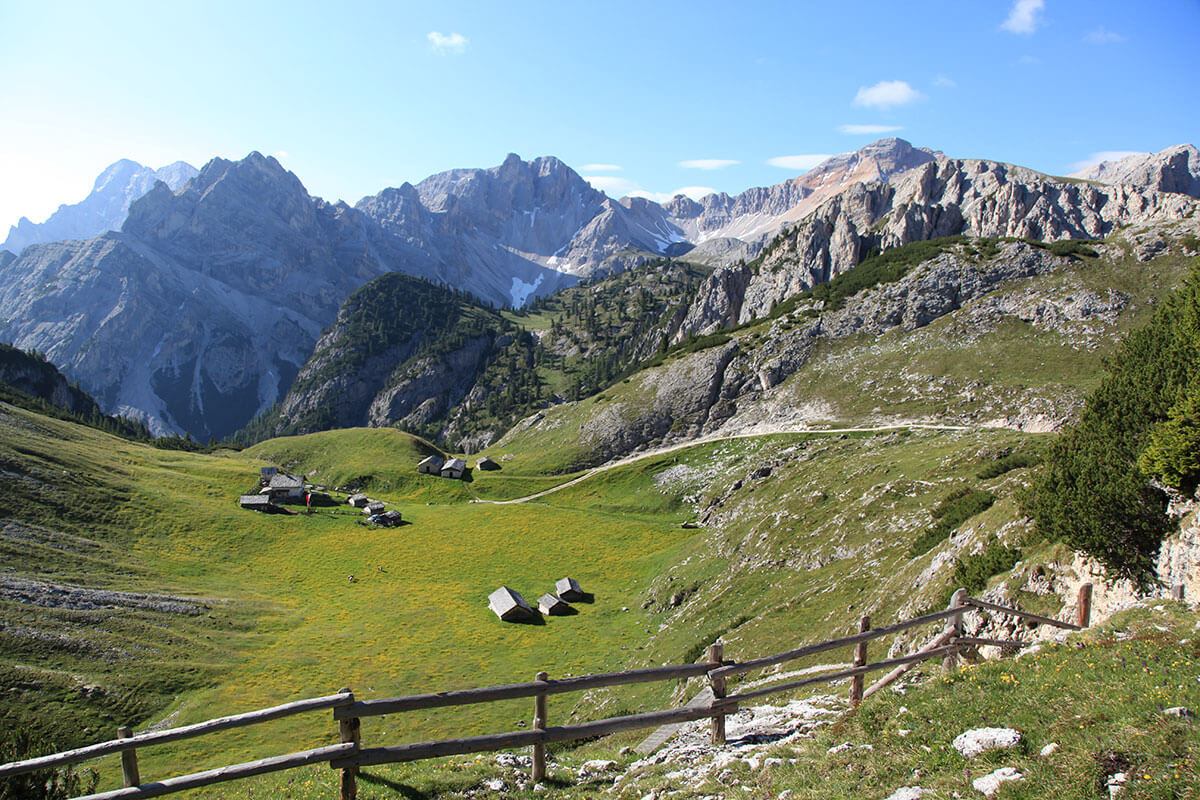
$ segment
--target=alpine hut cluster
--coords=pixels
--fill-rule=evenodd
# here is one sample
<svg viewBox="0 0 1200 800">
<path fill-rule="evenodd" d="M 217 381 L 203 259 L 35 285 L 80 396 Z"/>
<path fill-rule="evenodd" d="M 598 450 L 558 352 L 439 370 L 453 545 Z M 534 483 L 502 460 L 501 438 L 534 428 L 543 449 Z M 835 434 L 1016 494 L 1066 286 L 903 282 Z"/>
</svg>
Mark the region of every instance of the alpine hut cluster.
<svg viewBox="0 0 1200 800">
<path fill-rule="evenodd" d="M 417 471 L 422 474 L 439 475 L 444 478 L 462 479 L 466 473 L 467 469 L 466 460 L 459 458 L 444 459 L 436 455 L 431 455 L 420 461 L 417 466 Z M 500 470 L 500 465 L 491 458 L 483 456 L 476 463 L 475 468 L 481 470 Z"/>
<path fill-rule="evenodd" d="M 537 611 L 531 607 L 521 594 L 508 586 L 501 586 L 488 596 L 488 606 L 502 621 L 513 622 L 529 621 L 538 619 L 540 614 L 555 616 L 573 613 L 573 608 L 570 603 L 587 599 L 588 595 L 584 593 L 576 579 L 565 577 L 556 582 L 555 593 L 546 593 L 539 598 Z"/>
</svg>

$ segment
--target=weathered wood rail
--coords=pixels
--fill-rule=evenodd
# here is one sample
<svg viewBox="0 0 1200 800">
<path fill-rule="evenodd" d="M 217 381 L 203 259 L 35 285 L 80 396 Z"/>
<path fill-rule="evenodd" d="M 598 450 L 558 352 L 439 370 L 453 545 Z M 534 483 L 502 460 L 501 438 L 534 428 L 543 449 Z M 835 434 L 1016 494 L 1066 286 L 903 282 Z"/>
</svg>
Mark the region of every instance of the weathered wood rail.
<svg viewBox="0 0 1200 800">
<path fill-rule="evenodd" d="M 873 629 L 868 616 L 861 619 L 854 634 L 743 662 L 725 661 L 722 643 L 711 644 L 702 662 L 556 679 L 540 671 L 532 682 L 372 700 L 356 700 L 350 690 L 166 730 L 134 734 L 126 727 L 119 728 L 116 739 L 67 751 L 0 765 L 0 780 L 13 775 L 52 769 L 120 752 L 124 787 L 91 795 L 76 800 L 117 800 L 152 797 L 321 762 L 339 770 L 339 800 L 356 800 L 357 777 L 362 767 L 530 746 L 533 781 L 545 779 L 545 745 L 701 719 L 710 719 L 713 744 L 725 744 L 725 719 L 747 701 L 822 683 L 850 680 L 850 705 L 855 706 L 923 661 L 942 657 L 945 669 L 953 670 L 963 649 L 991 645 L 1007 649 L 1027 646 L 1025 641 L 963 637 L 962 616 L 971 608 L 1015 616 L 1033 623 L 1078 631 L 1090 623 L 1091 584 L 1080 589 L 1077 616 L 1074 624 L 969 597 L 963 589 L 955 593 L 947 609 Z M 301 713 L 330 710 L 338 728 L 339 743 L 156 781 L 142 782 L 137 761 L 137 749 L 266 722 Z M 361 744 L 361 720 L 373 716 L 462 705 L 534 698 L 532 729 L 452 739 L 365 748 Z M 548 697 L 557 694 L 649 682 L 680 680 L 702 676 L 707 679 L 712 698 L 704 703 L 568 725 L 548 726 Z M 727 678 L 845 647 L 854 647 L 852 663 L 818 675 L 728 694 Z M 933 640 L 909 655 L 868 662 L 868 643 L 909 629 L 943 621 L 945 627 Z M 884 669 L 891 670 L 871 687 L 863 689 L 863 676 Z"/>
</svg>

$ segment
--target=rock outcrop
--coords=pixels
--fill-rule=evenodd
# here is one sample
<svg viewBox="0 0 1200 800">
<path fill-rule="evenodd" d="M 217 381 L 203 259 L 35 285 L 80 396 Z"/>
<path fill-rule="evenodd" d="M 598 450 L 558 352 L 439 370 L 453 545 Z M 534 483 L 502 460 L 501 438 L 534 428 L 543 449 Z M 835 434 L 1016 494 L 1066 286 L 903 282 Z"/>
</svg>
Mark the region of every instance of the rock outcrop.
<svg viewBox="0 0 1200 800">
<path fill-rule="evenodd" d="M 1106 161 L 1073 174 L 1072 177 L 1095 182 L 1114 185 L 1122 184 L 1162 192 L 1182 193 L 1200 199 L 1200 150 L 1188 143 L 1168 148 L 1158 153 L 1137 154 L 1113 161 Z"/>
<path fill-rule="evenodd" d="M 765 250 L 760 263 L 718 269 L 700 292 L 676 338 L 700 335 L 767 315 L 775 304 L 800 291 L 829 280 L 857 265 L 869 252 L 897 247 L 912 242 L 960 234 L 984 237 L 1012 237 L 1046 241 L 1102 238 L 1122 226 L 1156 220 L 1182 219 L 1196 213 L 1200 204 L 1186 194 L 1122 185 L 1110 187 L 1059 181 L 1024 168 L 989 161 L 936 158 L 902 173 L 891 182 L 857 183 L 821 204 L 810 216 L 781 234 Z"/>
</svg>

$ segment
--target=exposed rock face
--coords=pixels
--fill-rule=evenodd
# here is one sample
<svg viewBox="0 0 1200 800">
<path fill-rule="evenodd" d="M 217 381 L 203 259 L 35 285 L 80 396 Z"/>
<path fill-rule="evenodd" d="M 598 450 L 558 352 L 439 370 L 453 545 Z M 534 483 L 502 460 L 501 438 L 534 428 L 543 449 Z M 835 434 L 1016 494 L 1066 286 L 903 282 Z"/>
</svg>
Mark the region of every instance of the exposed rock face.
<svg viewBox="0 0 1200 800">
<path fill-rule="evenodd" d="M 144 420 L 155 434 L 188 431 L 195 437 L 223 436 L 241 427 L 260 409 L 277 400 L 309 353 L 322 327 L 332 320 L 341 301 L 357 286 L 386 269 L 356 212 L 345 206 L 312 201 L 296 178 L 273 160 L 254 153 L 242 162 L 213 161 L 176 195 L 162 182 L 133 204 L 123 233 L 108 233 L 89 241 L 34 245 L 0 271 L 0 336 L 23 348 L 40 350 L 93 393 L 106 410 Z"/>
<path fill-rule="evenodd" d="M 696 201 L 680 195 L 664 205 L 674 223 L 684 232 L 688 241 L 700 247 L 702 253 L 708 252 L 704 245 L 719 240 L 735 240 L 758 246 L 767 237 L 789 223 L 802 219 L 824 201 L 854 184 L 871 181 L 888 182 L 903 172 L 934 160 L 936 153 L 896 138 L 886 138 L 873 143 L 857 151 L 832 157 L 801 176 L 771 187 L 753 188 L 733 198 L 721 192 Z"/>
<path fill-rule="evenodd" d="M 1157 153 L 1136 154 L 1116 161 L 1107 161 L 1073 174 L 1072 177 L 1113 185 L 1122 184 L 1163 192 L 1183 193 L 1200 199 L 1200 153 L 1195 146 L 1183 143 Z"/>
<path fill-rule="evenodd" d="M 957 234 L 1049 240 L 1102 238 L 1119 226 L 1153 220 L 1181 219 L 1197 212 L 1200 203 L 1185 195 L 1123 185 L 1106 187 L 1059 182 L 1029 170 L 989 161 L 939 159 L 903 172 L 890 183 L 855 184 L 825 202 L 805 220 L 778 237 L 767 250 L 757 270 L 741 265 L 718 270 L 700 292 L 677 337 L 681 339 L 690 334 L 703 334 L 766 315 L 775 303 L 853 268 L 872 248 L 887 249 L 912 242 Z"/>
<path fill-rule="evenodd" d="M 91 193 L 79 203 L 62 206 L 43 223 L 34 223 L 23 216 L 16 226 L 11 226 L 7 239 L 0 247 L 18 254 L 30 244 L 91 238 L 107 231 L 119 231 L 133 201 L 143 196 L 160 180 L 174 191 L 198 174 L 198 170 L 185 162 L 179 161 L 156 170 L 125 158 L 107 167 L 96 180 Z"/>
</svg>

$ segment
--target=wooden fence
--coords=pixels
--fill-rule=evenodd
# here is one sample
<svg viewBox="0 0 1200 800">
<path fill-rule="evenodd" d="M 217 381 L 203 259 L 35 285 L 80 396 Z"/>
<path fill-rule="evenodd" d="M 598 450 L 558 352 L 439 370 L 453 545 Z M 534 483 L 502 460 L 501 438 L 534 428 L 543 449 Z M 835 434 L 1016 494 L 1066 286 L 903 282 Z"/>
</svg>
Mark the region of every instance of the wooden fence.
<svg viewBox="0 0 1200 800">
<path fill-rule="evenodd" d="M 850 699 L 853 707 L 923 661 L 941 657 L 945 669 L 953 670 L 963 649 L 987 645 L 1018 649 L 1029 643 L 963 637 L 963 615 L 972 607 L 1071 630 L 1086 628 L 1090 622 L 1091 583 L 1080 589 L 1076 624 L 1069 623 L 968 597 L 965 590 L 956 591 L 947 609 L 878 628 L 871 628 L 869 617 L 862 617 L 854 634 L 743 662 L 726 661 L 720 642 L 709 646 L 704 662 L 557 679 L 540 672 L 532 682 L 385 699 L 357 700 L 348 688 L 334 694 L 166 730 L 136 734 L 122 726 L 116 739 L 51 755 L 0 765 L 0 780 L 13 775 L 54 768 L 120 752 L 125 788 L 90 795 L 77 800 L 117 800 L 121 798 L 146 798 L 326 761 L 340 771 L 339 800 L 355 800 L 358 773 L 361 767 L 530 746 L 532 780 L 545 778 L 545 745 L 706 718 L 710 718 L 712 743 L 725 744 L 725 718 L 746 701 L 817 684 L 850 679 Z M 299 714 L 330 709 L 338 726 L 340 743 L 152 782 L 141 782 L 136 756 L 138 748 L 177 741 Z M 462 738 L 367 748 L 361 746 L 361 721 L 364 717 L 523 698 L 534 699 L 533 729 Z M 553 727 L 548 725 L 548 697 L 556 694 L 640 683 L 685 679 L 706 676 L 713 697 L 709 703 Z M 727 678 L 844 647 L 854 647 L 852 662 L 831 672 L 728 695 Z M 910 655 L 868 662 L 868 642 L 913 628 L 940 622 L 944 628 L 933 640 Z M 870 688 L 863 688 L 865 674 L 886 669 L 890 671 Z"/>
</svg>

